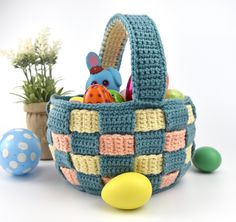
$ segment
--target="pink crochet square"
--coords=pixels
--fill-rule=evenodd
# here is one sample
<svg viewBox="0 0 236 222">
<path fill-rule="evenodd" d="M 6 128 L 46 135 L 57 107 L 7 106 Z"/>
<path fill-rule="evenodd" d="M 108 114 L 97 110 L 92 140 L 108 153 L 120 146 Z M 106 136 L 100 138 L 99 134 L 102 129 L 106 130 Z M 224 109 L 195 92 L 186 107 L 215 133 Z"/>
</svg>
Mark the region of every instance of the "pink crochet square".
<svg viewBox="0 0 236 222">
<path fill-rule="evenodd" d="M 113 178 L 107 177 L 102 177 L 102 180 L 104 184 L 106 184 Z"/>
<path fill-rule="evenodd" d="M 175 171 L 177 172 L 173 172 L 166 175 L 162 177 L 162 181 L 160 187 L 160 189 L 167 187 L 174 183 L 179 173 L 179 171 Z"/>
<path fill-rule="evenodd" d="M 184 128 L 184 130 L 169 132 L 166 133 L 165 140 L 165 145 L 164 150 L 170 152 L 176 151 L 180 149 L 185 147 L 185 137 L 186 131 Z"/>
<path fill-rule="evenodd" d="M 130 135 L 124 135 L 114 134 L 112 135 L 102 135 L 100 138 L 100 147 L 99 145 L 100 150 L 100 154 L 107 155 L 121 155 L 134 154 L 134 136 Z"/>
<path fill-rule="evenodd" d="M 60 167 L 61 170 L 67 180 L 73 185 L 78 185 L 80 184 L 77 178 L 77 174 L 75 170 L 66 168 Z"/>
<path fill-rule="evenodd" d="M 71 148 L 70 135 L 65 135 L 52 133 L 53 144 L 56 149 L 66 152 L 70 152 L 71 150 Z"/>
</svg>

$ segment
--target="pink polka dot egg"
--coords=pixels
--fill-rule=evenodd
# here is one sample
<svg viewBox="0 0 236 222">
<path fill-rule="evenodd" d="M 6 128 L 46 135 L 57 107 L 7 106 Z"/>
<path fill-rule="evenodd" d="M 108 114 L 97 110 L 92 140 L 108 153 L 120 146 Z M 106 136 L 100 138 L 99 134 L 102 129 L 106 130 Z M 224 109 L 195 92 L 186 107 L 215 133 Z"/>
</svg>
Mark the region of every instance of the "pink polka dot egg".
<svg viewBox="0 0 236 222">
<path fill-rule="evenodd" d="M 41 148 L 40 141 L 36 135 L 30 130 L 21 128 L 19 128 L 10 130 L 3 135 L 0 144 L 0 164 L 4 170 L 13 175 L 18 175 L 16 176 L 24 175 L 32 171 L 38 164 L 40 159 L 41 153 Z"/>
</svg>

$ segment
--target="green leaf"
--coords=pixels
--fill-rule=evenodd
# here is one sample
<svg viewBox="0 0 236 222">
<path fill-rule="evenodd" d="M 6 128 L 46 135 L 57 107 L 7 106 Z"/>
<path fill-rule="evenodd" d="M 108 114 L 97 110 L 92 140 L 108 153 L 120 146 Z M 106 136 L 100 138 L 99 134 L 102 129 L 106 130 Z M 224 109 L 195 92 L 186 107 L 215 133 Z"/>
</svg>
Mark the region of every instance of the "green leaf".
<svg viewBox="0 0 236 222">
<path fill-rule="evenodd" d="M 59 89 L 56 94 L 59 95 L 61 95 L 62 91 L 63 93 L 64 88 L 63 87 Z"/>
</svg>

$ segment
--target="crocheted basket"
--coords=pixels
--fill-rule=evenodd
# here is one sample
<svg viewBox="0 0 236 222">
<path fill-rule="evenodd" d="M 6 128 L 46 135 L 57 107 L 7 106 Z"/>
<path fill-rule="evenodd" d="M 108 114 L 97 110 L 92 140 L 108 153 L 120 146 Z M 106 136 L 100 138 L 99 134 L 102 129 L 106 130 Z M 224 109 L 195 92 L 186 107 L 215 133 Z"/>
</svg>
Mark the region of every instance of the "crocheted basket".
<svg viewBox="0 0 236 222">
<path fill-rule="evenodd" d="M 154 194 L 167 189 L 176 184 L 189 168 L 192 155 L 194 150 L 195 122 L 196 117 L 195 108 L 190 98 L 186 96 L 184 100 L 174 99 L 163 99 L 166 89 L 166 62 L 159 34 L 153 21 L 147 16 L 122 15 L 118 14 L 111 18 L 106 28 L 100 54 L 103 68 L 112 67 L 119 69 L 125 45 L 129 37 L 131 47 L 133 95 L 133 101 L 121 103 L 111 103 L 93 104 L 73 103 L 69 102 L 70 97 L 64 97 L 52 96 L 48 109 L 48 140 L 52 154 L 56 163 L 56 168 L 75 188 L 99 196 L 104 185 L 113 177 L 125 172 L 136 171 L 148 177 L 152 184 Z"/>
</svg>

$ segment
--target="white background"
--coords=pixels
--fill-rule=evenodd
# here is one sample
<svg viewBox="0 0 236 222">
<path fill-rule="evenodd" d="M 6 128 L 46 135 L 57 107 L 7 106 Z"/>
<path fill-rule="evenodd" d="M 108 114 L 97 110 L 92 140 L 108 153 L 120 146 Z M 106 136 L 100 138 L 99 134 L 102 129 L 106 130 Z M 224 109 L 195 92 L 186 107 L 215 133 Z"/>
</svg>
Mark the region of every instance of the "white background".
<svg viewBox="0 0 236 222">
<path fill-rule="evenodd" d="M 56 77 L 64 77 L 61 83 L 66 89 L 74 90 L 75 94 L 84 92 L 85 82 L 88 75 L 85 58 L 89 51 L 99 51 L 105 27 L 110 17 L 117 12 L 129 14 L 148 14 L 156 23 L 162 38 L 168 64 L 168 70 L 170 77 L 170 88 L 175 88 L 190 96 L 196 105 L 198 114 L 197 125 L 197 146 L 209 145 L 215 147 L 221 152 L 223 160 L 221 168 L 213 174 L 199 174 L 192 168 L 179 185 L 173 189 L 155 196 L 143 209 L 129 212 L 119 211 L 107 206 L 97 197 L 79 192 L 67 185 L 60 176 L 56 174 L 52 162 L 42 162 L 32 174 L 26 177 L 11 177 L 0 170 L 0 221 L 8 222 L 47 221 L 81 221 L 85 220 L 108 221 L 223 221 L 235 221 L 236 217 L 234 213 L 236 195 L 235 191 L 236 181 L 235 173 L 236 143 L 236 101 L 235 97 L 236 67 L 236 2 L 232 0 L 152 0 L 88 0 L 84 1 L 68 0 L 42 0 L 38 1 L 26 0 L 0 0 L 0 49 L 16 49 L 19 38 L 33 37 L 45 27 L 50 27 L 53 39 L 60 39 L 63 43 L 54 72 Z M 16 127 L 25 127 L 25 115 L 22 110 L 22 104 L 13 103 L 18 99 L 8 94 L 14 91 L 14 87 L 20 85 L 23 78 L 21 71 L 13 68 L 7 59 L 0 57 L 0 89 L 1 101 L 0 132 Z M 129 47 L 126 48 L 121 70 L 124 86 L 131 72 L 130 64 Z"/>
</svg>

